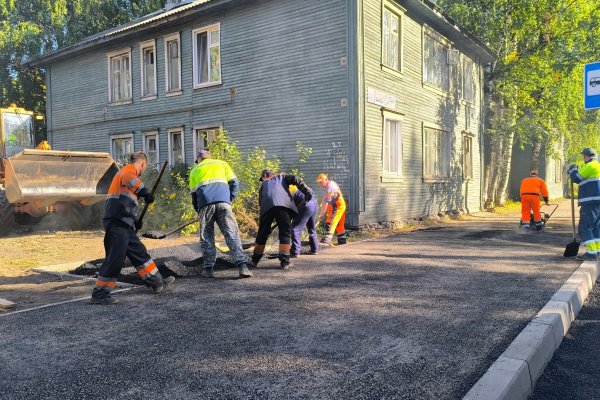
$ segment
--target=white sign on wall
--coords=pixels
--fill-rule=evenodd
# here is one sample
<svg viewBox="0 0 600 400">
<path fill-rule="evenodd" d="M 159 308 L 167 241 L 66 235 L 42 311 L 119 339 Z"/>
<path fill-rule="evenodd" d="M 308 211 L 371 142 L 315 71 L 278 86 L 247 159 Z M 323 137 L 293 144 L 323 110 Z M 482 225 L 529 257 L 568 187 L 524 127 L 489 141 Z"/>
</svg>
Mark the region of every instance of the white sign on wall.
<svg viewBox="0 0 600 400">
<path fill-rule="evenodd" d="M 396 109 L 396 97 L 392 95 L 376 89 L 368 87 L 368 92 L 367 101 L 370 103 L 376 104 L 389 109 Z"/>
</svg>

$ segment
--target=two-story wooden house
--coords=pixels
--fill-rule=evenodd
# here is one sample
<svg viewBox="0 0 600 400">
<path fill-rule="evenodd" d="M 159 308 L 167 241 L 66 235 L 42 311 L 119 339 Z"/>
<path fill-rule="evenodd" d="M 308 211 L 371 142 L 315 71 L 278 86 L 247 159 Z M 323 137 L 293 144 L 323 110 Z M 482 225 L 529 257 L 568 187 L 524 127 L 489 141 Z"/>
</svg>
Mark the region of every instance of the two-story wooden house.
<svg viewBox="0 0 600 400">
<path fill-rule="evenodd" d="M 205 136 L 223 126 L 242 149 L 260 145 L 285 159 L 296 158 L 296 140 L 313 149 L 313 154 L 303 171 L 306 181 L 313 185 L 318 173 L 325 172 L 342 187 L 349 204 L 347 223 L 354 225 L 427 216 L 444 210 L 480 210 L 482 178 L 482 115 L 484 68 L 494 57 L 486 46 L 463 30 L 428 0 L 199 0 L 170 4 L 164 9 L 35 59 L 28 65 L 45 68 L 47 81 L 47 121 L 49 140 L 55 149 L 109 151 L 118 159 L 133 151 L 144 150 L 158 163 L 164 160 L 191 163 Z"/>
</svg>

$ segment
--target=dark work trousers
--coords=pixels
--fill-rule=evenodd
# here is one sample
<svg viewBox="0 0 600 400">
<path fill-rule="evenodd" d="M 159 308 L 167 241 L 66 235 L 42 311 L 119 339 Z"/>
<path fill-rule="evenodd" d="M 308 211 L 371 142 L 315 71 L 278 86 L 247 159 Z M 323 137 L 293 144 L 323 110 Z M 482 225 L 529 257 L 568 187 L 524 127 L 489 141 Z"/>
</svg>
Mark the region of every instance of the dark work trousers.
<svg viewBox="0 0 600 400">
<path fill-rule="evenodd" d="M 273 207 L 265 213 L 261 215 L 259 222 L 259 228 L 256 239 L 256 243 L 258 248 L 257 250 L 263 249 L 271 232 L 271 226 L 274 220 L 276 221 L 279 231 L 279 237 L 280 245 L 287 245 L 289 252 L 289 248 L 291 241 L 291 219 L 296 213 L 285 207 Z M 261 250 L 259 254 L 263 254 Z"/>
<path fill-rule="evenodd" d="M 128 257 L 132 264 L 136 269 L 141 277 L 145 278 L 149 275 L 154 275 L 158 272 L 155 264 L 144 245 L 137 236 L 132 227 L 120 220 L 114 219 L 104 219 L 103 223 L 105 231 L 104 242 L 106 257 L 99 271 L 99 276 L 105 278 L 117 278 L 124 265 L 125 258 Z"/>
<path fill-rule="evenodd" d="M 308 230 L 310 247 L 312 252 L 318 252 L 319 247 L 318 242 L 318 238 L 316 228 L 318 206 L 317 202 L 307 202 L 301 207 L 297 216 L 293 218 L 291 232 L 292 237 L 291 254 L 294 255 L 299 255 L 301 248 L 301 237 L 305 226 Z"/>
<path fill-rule="evenodd" d="M 600 205 L 581 205 L 580 210 L 580 216 L 578 228 L 578 232 L 581 239 L 586 248 L 586 252 L 596 255 L 600 247 Z"/>
</svg>

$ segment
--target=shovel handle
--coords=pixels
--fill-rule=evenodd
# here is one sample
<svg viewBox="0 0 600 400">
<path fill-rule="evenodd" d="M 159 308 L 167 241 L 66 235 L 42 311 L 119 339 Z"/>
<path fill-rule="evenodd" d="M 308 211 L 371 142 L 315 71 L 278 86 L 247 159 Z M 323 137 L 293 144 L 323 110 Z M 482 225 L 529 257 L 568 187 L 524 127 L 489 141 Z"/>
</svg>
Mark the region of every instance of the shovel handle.
<svg viewBox="0 0 600 400">
<path fill-rule="evenodd" d="M 573 231 L 573 239 L 575 242 L 576 238 L 575 217 L 574 194 L 574 184 L 572 180 L 570 180 L 571 204 L 572 227 Z"/>
<path fill-rule="evenodd" d="M 157 189 L 159 183 L 163 175 L 168 163 L 168 161 L 164 161 L 164 162 L 161 168 L 158 176 L 152 187 L 151 191 L 150 193 L 153 197 Z M 146 201 L 143 209 L 138 219 L 138 221 L 142 221 L 149 206 L 149 205 Z"/>
</svg>

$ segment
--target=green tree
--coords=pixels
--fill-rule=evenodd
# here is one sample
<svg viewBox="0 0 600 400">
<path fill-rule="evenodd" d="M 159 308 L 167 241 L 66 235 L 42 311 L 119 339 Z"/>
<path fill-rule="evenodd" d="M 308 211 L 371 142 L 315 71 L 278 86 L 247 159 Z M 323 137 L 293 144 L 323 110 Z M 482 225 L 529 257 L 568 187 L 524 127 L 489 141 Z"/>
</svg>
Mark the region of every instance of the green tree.
<svg viewBox="0 0 600 400">
<path fill-rule="evenodd" d="M 584 63 L 598 60 L 600 52 L 594 42 L 600 33 L 600 3 L 583 0 L 530 0 L 524 1 L 502 0 L 438 0 L 438 4 L 461 25 L 481 39 L 495 52 L 497 59 L 489 68 L 489 82 L 486 93 L 487 115 L 487 140 L 491 149 L 491 163 L 486 174 L 487 182 L 487 204 L 500 204 L 504 202 L 510 167 L 511 148 L 517 138 L 522 146 L 528 144 L 533 146 L 534 156 L 531 167 L 537 168 L 542 145 L 551 152 L 557 149 L 565 154 L 556 154 L 571 160 L 582 146 L 598 144 L 598 112 L 583 111 L 582 100 L 583 96 L 582 71 Z"/>
</svg>

